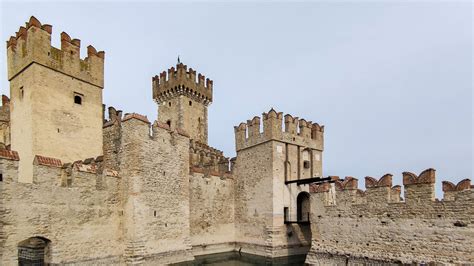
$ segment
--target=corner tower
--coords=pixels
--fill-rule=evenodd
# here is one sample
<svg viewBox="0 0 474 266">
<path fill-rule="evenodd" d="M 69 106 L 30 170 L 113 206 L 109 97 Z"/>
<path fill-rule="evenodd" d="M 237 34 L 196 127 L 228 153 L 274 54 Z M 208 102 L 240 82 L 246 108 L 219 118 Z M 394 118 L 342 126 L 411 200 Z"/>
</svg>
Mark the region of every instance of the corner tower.
<svg viewBox="0 0 474 266">
<path fill-rule="evenodd" d="M 208 144 L 208 107 L 212 100 L 213 81 L 209 79 L 199 73 L 196 81 L 196 72 L 191 67 L 188 71 L 186 64 L 178 63 L 176 67 L 171 67 L 168 72 L 164 71 L 158 76 L 152 77 L 153 89 L 153 97 L 159 106 L 158 115 L 158 121 L 171 127 L 179 130 L 183 130 L 190 135 L 190 138 L 205 144 Z"/>
<path fill-rule="evenodd" d="M 24 27 L 20 27 L 19 31 L 7 41 L 8 77 L 10 82 L 11 142 L 11 149 L 19 152 L 20 159 L 19 168 L 19 180 L 23 182 L 32 182 L 32 165 L 34 156 L 39 155 L 58 158 L 66 162 L 102 155 L 102 126 L 103 122 L 102 91 L 104 84 L 104 52 L 97 52 L 93 46 L 87 46 L 87 56 L 84 60 L 80 58 L 80 40 L 71 38 L 66 32 L 61 33 L 61 50 L 51 46 L 52 26 L 40 23 L 35 17 L 31 17 Z"/>
</svg>

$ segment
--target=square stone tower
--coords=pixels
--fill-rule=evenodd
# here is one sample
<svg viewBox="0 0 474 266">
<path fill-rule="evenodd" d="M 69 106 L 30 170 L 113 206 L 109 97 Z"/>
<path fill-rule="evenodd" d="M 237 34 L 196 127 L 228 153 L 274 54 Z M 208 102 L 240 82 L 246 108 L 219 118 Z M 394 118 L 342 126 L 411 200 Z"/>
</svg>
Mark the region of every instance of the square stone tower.
<svg viewBox="0 0 474 266">
<path fill-rule="evenodd" d="M 306 253 L 309 249 L 311 236 L 309 224 L 309 185 L 297 183 L 316 177 L 322 177 L 322 158 L 324 139 L 324 127 L 316 123 L 281 113 L 272 109 L 267 113 L 263 113 L 263 123 L 261 117 L 257 116 L 250 120 L 235 127 L 236 150 L 237 154 L 234 173 L 236 182 L 235 205 L 236 242 L 241 243 L 242 251 L 269 257 L 275 257 Z"/>
<path fill-rule="evenodd" d="M 20 27 L 19 31 L 7 41 L 8 77 L 10 82 L 11 144 L 11 149 L 19 152 L 20 159 L 19 168 L 19 181 L 26 182 L 32 182 L 32 165 L 34 156 L 39 155 L 57 158 L 65 162 L 69 162 L 90 157 L 94 157 L 102 154 L 102 128 L 103 120 L 102 91 L 104 84 L 104 52 L 97 52 L 93 46 L 87 46 L 88 56 L 84 59 L 80 59 L 80 39 L 71 39 L 67 33 L 61 33 L 61 50 L 51 46 L 52 26 L 40 23 L 35 17 L 31 17 L 24 27 Z"/>
<path fill-rule="evenodd" d="M 204 144 L 208 144 L 208 107 L 212 100 L 213 81 L 209 79 L 205 79 L 205 76 L 199 73 L 196 80 L 196 71 L 190 68 L 188 71 L 186 64 L 178 63 L 176 67 L 172 67 L 168 70 L 168 74 L 164 71 L 158 76 L 153 77 L 153 97 L 159 106 L 158 121 L 169 126 L 173 129 L 183 130 L 190 135 L 190 138 L 195 140 Z"/>
</svg>

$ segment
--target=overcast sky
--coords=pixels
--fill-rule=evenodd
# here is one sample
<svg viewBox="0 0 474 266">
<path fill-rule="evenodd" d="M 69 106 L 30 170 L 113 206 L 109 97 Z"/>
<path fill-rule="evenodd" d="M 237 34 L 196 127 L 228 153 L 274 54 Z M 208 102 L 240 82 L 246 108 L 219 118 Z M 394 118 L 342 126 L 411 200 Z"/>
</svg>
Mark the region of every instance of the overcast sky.
<svg viewBox="0 0 474 266">
<path fill-rule="evenodd" d="M 353 176 L 359 178 L 359 187 L 364 188 L 363 178 L 368 175 L 379 178 L 386 173 L 394 173 L 394 183 L 401 184 L 402 171 L 420 172 L 431 167 L 437 170 L 437 197 L 441 196 L 441 180 L 459 181 L 472 176 L 473 155 L 472 32 L 472 5 L 470 1 L 420 2 L 394 1 L 381 3 L 356 1 L 347 2 L 253 3 L 159 3 L 141 2 L 68 3 L 52 2 L 20 3 L 14 1 L 1 4 L 1 37 L 5 41 L 34 14 L 42 23 L 53 24 L 53 45 L 60 48 L 59 35 L 64 30 L 73 38 L 82 39 L 81 55 L 86 56 L 86 46 L 90 44 L 106 52 L 104 102 L 126 112 L 137 112 L 148 116 L 151 121 L 156 119 L 158 109 L 151 96 L 151 77 L 175 64 L 178 54 L 184 63 L 214 80 L 214 102 L 209 108 L 209 143 L 230 157 L 235 156 L 233 126 L 271 108 L 325 125 L 325 150 L 323 156 L 324 175 Z M 9 94 L 6 72 L 6 51 L 4 47 L 0 62 L 1 93 Z"/>
</svg>

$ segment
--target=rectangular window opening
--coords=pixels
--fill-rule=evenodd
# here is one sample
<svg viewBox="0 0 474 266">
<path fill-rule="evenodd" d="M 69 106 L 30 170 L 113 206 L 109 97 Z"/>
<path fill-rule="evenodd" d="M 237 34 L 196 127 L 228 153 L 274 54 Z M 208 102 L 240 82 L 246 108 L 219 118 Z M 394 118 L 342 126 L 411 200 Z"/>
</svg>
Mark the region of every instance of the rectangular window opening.
<svg viewBox="0 0 474 266">
<path fill-rule="evenodd" d="M 82 105 L 83 101 L 84 95 L 76 92 L 74 94 L 74 103 L 78 105 Z"/>
</svg>

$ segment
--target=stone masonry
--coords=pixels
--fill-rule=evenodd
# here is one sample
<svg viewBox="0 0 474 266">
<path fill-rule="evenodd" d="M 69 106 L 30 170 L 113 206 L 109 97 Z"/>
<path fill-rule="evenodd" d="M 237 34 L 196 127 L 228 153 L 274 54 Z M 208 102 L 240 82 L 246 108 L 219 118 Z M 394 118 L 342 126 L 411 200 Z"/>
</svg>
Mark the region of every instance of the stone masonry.
<svg viewBox="0 0 474 266">
<path fill-rule="evenodd" d="M 55 265 L 158 265 L 190 261 L 196 256 L 231 251 L 260 255 L 270 258 L 307 253 L 306 263 L 318 265 L 337 264 L 443 263 L 448 264 L 474 264 L 474 191 L 468 179 L 456 184 L 443 182 L 444 199 L 434 199 L 435 169 L 428 169 L 419 175 L 404 173 L 404 200 L 400 196 L 402 187 L 392 185 L 392 175 L 388 174 L 379 179 L 366 176 L 366 191 L 358 190 L 356 178 L 329 177 L 327 182 L 310 184 L 323 176 L 324 126 L 271 109 L 235 127 L 236 158 L 226 157 L 223 152 L 208 145 L 208 108 L 213 100 L 213 81 L 181 63 L 151 78 L 153 99 L 158 105 L 158 115 L 155 121 L 136 113 L 125 113 L 121 110 L 103 105 L 102 97 L 105 53 L 89 45 L 87 57 L 80 59 L 80 41 L 61 32 L 61 49 L 51 46 L 52 27 L 33 17 L 7 41 L 8 77 L 10 84 L 10 98 L 3 95 L 0 110 L 0 265 L 44 263 Z"/>
</svg>

